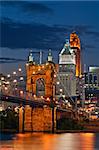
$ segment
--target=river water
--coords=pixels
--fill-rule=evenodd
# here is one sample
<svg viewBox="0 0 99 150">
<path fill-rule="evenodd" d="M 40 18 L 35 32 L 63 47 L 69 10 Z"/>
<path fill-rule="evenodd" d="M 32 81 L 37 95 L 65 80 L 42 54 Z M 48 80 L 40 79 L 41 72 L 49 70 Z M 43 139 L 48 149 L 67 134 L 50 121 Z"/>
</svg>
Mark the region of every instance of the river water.
<svg viewBox="0 0 99 150">
<path fill-rule="evenodd" d="M 10 135 L 4 134 L 0 135 L 0 150 L 99 150 L 99 133 L 96 134 L 92 133 L 68 133 L 56 134 L 38 133 L 24 133 L 26 134 L 22 134 Z"/>
</svg>

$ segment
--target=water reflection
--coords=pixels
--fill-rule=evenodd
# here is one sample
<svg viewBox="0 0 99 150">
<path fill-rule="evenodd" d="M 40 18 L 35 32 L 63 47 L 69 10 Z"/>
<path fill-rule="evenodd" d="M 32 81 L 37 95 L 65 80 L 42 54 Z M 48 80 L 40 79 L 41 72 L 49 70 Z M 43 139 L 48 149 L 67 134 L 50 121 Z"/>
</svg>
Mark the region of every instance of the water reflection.
<svg viewBox="0 0 99 150">
<path fill-rule="evenodd" d="M 9 140 L 5 141 L 6 140 L 1 141 L 1 146 L 0 150 L 32 150 L 94 150 L 94 148 L 95 134 L 91 133 L 76 133 L 70 134 L 72 133 L 57 134 L 53 134 L 35 133 L 27 133 L 25 134 L 19 134 L 14 137 L 13 140 Z"/>
<path fill-rule="evenodd" d="M 84 133 L 80 135 L 81 146 L 81 150 L 94 150 L 94 145 L 95 137 L 93 133 Z M 87 145 L 87 146 L 86 147 L 86 145 Z"/>
</svg>

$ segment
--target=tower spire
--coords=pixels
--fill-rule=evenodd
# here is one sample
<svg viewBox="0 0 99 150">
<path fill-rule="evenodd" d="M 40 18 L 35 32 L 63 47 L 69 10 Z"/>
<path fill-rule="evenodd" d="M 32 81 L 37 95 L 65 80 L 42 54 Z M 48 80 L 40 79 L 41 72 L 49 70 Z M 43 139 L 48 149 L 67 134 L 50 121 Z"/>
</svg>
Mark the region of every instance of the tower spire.
<svg viewBox="0 0 99 150">
<path fill-rule="evenodd" d="M 53 59 L 51 49 L 49 49 L 48 55 L 48 59 L 47 57 L 48 61 L 50 61 L 52 62 Z"/>
<path fill-rule="evenodd" d="M 28 59 L 29 63 L 33 62 L 33 59 L 32 50 L 30 50 Z"/>
</svg>

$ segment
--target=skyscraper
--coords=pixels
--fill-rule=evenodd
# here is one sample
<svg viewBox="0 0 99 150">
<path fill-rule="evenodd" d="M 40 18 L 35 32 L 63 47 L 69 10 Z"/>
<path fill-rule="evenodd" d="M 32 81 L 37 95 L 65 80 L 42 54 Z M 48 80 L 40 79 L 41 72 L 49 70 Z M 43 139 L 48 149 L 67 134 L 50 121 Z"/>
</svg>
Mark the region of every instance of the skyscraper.
<svg viewBox="0 0 99 150">
<path fill-rule="evenodd" d="M 80 40 L 76 33 L 74 32 L 70 34 L 70 47 L 74 50 L 76 57 L 76 77 L 81 77 L 81 71 L 82 73 L 81 68 L 81 51 Z"/>
<path fill-rule="evenodd" d="M 60 81 L 57 81 L 61 83 L 59 85 L 58 83 L 56 90 L 59 95 L 60 92 L 60 95 L 65 95 L 67 97 L 75 96 L 76 94 L 76 85 L 75 70 L 76 65 L 75 58 L 75 54 L 71 48 L 70 47 L 69 40 L 66 40 L 66 42 L 64 46 L 59 55 L 59 65 L 58 80 Z"/>
</svg>

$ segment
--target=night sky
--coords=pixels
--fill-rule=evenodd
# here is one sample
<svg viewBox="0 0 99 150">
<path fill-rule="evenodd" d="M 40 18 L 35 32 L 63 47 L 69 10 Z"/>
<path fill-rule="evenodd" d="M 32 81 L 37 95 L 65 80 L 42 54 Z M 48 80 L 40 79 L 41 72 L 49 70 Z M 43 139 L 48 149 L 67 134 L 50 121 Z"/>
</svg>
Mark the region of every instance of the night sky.
<svg viewBox="0 0 99 150">
<path fill-rule="evenodd" d="M 0 1 L 0 12 L 1 10 L 0 16 L 1 32 L 0 55 L 0 69 L 2 73 L 9 73 L 17 69 L 19 65 L 24 69 L 28 56 L 30 48 L 35 52 L 41 50 L 43 51 L 43 62 L 46 60 L 48 49 L 52 49 L 53 56 L 54 58 L 54 62 L 58 63 L 58 55 L 64 44 L 66 38 L 68 39 L 71 32 L 76 31 L 81 41 L 82 62 L 88 66 L 99 66 L 99 1 L 42 1 L 35 1 L 37 2 L 32 1 Z M 36 62 L 38 59 L 38 54 L 34 54 Z"/>
</svg>

